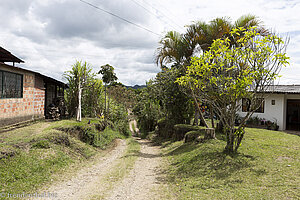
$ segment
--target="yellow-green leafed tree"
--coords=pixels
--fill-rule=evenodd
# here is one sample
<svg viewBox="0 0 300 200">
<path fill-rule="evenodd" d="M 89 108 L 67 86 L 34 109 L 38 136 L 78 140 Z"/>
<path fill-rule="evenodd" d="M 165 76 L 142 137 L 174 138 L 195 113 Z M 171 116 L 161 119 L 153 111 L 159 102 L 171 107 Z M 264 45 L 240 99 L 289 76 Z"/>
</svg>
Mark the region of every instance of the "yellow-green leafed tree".
<svg viewBox="0 0 300 200">
<path fill-rule="evenodd" d="M 224 126 L 224 131 L 226 135 L 227 143 L 225 150 L 230 153 L 236 152 L 241 144 L 244 134 L 243 128 L 246 121 L 250 118 L 254 111 L 258 109 L 262 102 L 257 100 L 264 98 L 265 92 L 274 82 L 279 76 L 280 69 L 288 64 L 289 59 L 286 55 L 286 43 L 279 37 L 274 34 L 262 34 L 257 28 L 253 27 L 246 29 L 242 27 L 235 28 L 224 38 L 214 40 L 209 50 L 198 57 L 193 57 L 190 66 L 188 66 L 185 75 L 177 79 L 178 83 L 187 87 L 202 98 L 206 102 L 213 106 L 215 113 L 217 114 Z M 237 129 L 235 127 L 235 115 L 241 106 L 240 102 L 243 98 L 247 98 L 252 102 L 249 111 Z"/>
</svg>

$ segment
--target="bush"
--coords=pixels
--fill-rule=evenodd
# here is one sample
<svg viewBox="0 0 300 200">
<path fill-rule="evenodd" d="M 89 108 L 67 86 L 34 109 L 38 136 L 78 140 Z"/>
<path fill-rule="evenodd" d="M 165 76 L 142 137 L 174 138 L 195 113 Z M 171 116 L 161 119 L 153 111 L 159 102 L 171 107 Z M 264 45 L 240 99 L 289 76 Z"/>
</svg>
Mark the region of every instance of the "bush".
<svg viewBox="0 0 300 200">
<path fill-rule="evenodd" d="M 118 130 L 119 133 L 125 136 L 130 136 L 130 134 L 129 125 L 127 121 L 123 120 L 118 120 L 120 121 L 115 122 L 115 129 Z"/>
<path fill-rule="evenodd" d="M 128 113 L 126 108 L 124 105 L 116 103 L 115 101 L 111 101 L 110 106 L 109 119 L 112 126 L 109 127 L 117 131 L 121 134 L 125 136 L 129 136 L 130 134 L 128 122 Z"/>
<path fill-rule="evenodd" d="M 173 126 L 175 127 L 174 128 L 175 132 L 174 131 L 173 138 L 176 140 L 180 140 L 184 139 L 184 137 L 187 132 L 194 131 L 199 131 L 201 128 L 199 126 L 195 126 L 187 124 L 177 124 Z"/>
<path fill-rule="evenodd" d="M 187 132 L 184 137 L 184 143 L 191 142 L 195 141 L 198 137 L 204 135 L 204 128 L 202 132 L 201 130 L 191 131 Z"/>
<path fill-rule="evenodd" d="M 31 146 L 34 148 L 46 149 L 50 148 L 50 144 L 48 140 L 41 140 L 36 142 Z"/>
<path fill-rule="evenodd" d="M 158 136 L 164 138 L 172 138 L 174 131 L 174 125 L 173 121 L 168 120 L 164 118 L 163 118 L 159 120 L 158 121 L 158 126 L 157 124 L 158 130 Z"/>
<path fill-rule="evenodd" d="M 60 132 L 54 132 L 49 136 L 46 138 L 49 139 L 52 143 L 57 144 L 62 144 L 66 146 L 70 146 L 70 141 L 69 137 L 66 133 Z"/>
<path fill-rule="evenodd" d="M 105 149 L 108 145 L 112 143 L 112 141 L 118 138 L 122 138 L 122 136 L 116 131 L 110 128 L 106 128 L 103 132 L 98 132 L 95 136 L 92 145 L 96 147 L 100 147 L 101 149 Z"/>
</svg>

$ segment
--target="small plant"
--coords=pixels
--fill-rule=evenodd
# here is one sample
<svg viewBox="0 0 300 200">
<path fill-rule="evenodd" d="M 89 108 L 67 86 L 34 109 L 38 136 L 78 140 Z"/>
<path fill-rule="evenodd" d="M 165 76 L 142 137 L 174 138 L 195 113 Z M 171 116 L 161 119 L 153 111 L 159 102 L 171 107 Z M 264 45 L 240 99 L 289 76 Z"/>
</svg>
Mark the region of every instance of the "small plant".
<svg viewBox="0 0 300 200">
<path fill-rule="evenodd" d="M 258 126 L 262 126 L 266 124 L 266 120 L 264 118 L 260 118 L 257 116 L 253 117 L 252 117 L 248 119 L 247 124 L 250 125 Z"/>
<path fill-rule="evenodd" d="M 255 126 L 256 125 L 260 125 L 260 121 L 261 121 L 259 117 L 257 116 L 255 116 L 253 120 Z"/>
<path fill-rule="evenodd" d="M 266 123 L 268 131 L 269 130 L 273 130 L 278 131 L 279 129 L 279 125 L 277 123 L 277 119 L 274 118 L 274 122 L 268 121 Z"/>
<path fill-rule="evenodd" d="M 38 141 L 32 145 L 32 147 L 42 149 L 46 149 L 50 148 L 50 144 L 48 140 L 41 140 L 39 141 Z"/>
<path fill-rule="evenodd" d="M 266 125 L 266 120 L 267 119 L 263 118 L 261 120 L 261 125 Z"/>
</svg>

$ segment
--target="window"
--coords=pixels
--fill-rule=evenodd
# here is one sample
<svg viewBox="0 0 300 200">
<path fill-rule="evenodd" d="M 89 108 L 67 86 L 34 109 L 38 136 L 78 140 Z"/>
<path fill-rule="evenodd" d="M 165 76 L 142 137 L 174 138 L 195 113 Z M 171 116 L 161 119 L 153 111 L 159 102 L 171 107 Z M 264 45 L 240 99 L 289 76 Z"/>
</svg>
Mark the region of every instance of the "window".
<svg viewBox="0 0 300 200">
<path fill-rule="evenodd" d="M 251 103 L 250 99 L 243 98 L 242 101 L 242 112 L 249 112 L 250 110 Z M 264 113 L 264 99 L 262 98 L 257 98 L 254 103 L 257 105 L 260 105 L 258 109 L 255 110 L 256 113 Z"/>
<path fill-rule="evenodd" d="M 243 98 L 242 101 L 242 112 L 248 112 L 250 109 L 250 100 L 246 98 Z"/>
<path fill-rule="evenodd" d="M 264 113 L 264 99 L 262 98 L 256 98 L 258 99 L 254 99 L 256 100 L 256 104 L 259 105 L 260 105 L 259 108 L 254 112 L 259 113 Z"/>
<path fill-rule="evenodd" d="M 57 92 L 57 97 L 63 97 L 64 95 L 64 91 L 63 87 L 59 86 L 56 86 Z"/>
<path fill-rule="evenodd" d="M 0 72 L 0 98 L 22 98 L 23 96 L 23 76 L 19 74 L 9 72 L 1 71 Z"/>
</svg>

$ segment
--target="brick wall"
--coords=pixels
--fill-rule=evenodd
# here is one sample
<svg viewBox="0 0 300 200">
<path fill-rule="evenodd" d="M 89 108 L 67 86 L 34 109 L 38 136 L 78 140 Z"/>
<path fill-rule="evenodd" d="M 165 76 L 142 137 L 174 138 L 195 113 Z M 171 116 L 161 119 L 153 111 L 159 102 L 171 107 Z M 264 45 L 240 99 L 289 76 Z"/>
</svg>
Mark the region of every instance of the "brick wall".
<svg viewBox="0 0 300 200">
<path fill-rule="evenodd" d="M 16 73 L 23 74 L 23 98 L 18 98 L 0 99 L 0 126 L 11 124 L 26 120 L 31 120 L 31 119 L 44 117 L 45 88 L 41 87 L 43 84 L 43 80 L 39 76 L 29 72 L 25 72 L 21 70 L 17 70 L 11 67 L 1 64 L 0 69 L 4 71 L 8 71 Z"/>
</svg>

